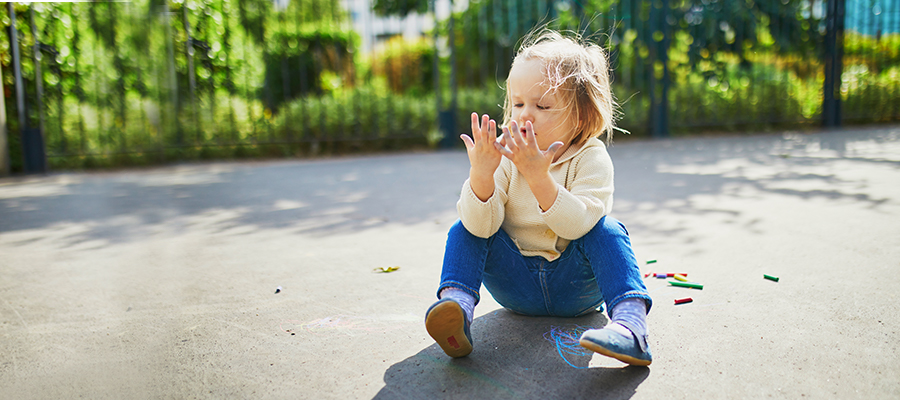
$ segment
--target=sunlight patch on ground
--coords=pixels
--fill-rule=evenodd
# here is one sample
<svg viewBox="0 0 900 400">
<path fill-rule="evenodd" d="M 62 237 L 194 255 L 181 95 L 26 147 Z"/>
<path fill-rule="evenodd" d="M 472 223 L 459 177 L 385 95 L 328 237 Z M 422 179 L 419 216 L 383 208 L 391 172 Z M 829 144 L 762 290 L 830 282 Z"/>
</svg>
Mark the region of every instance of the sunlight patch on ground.
<svg viewBox="0 0 900 400">
<path fill-rule="evenodd" d="M 139 184 L 146 187 L 175 186 L 178 185 L 195 185 L 216 183 L 220 183 L 224 182 L 221 175 L 235 171 L 233 166 L 221 165 L 197 166 L 182 166 L 169 169 L 163 169 L 140 175 Z"/>
<path fill-rule="evenodd" d="M 307 204 L 303 203 L 303 202 L 291 200 L 279 199 L 273 204 L 273 209 L 278 211 L 285 210 L 297 209 L 307 207 Z"/>
<path fill-rule="evenodd" d="M 29 197 L 40 197 L 63 196 L 71 193 L 68 187 L 70 182 L 49 182 L 28 183 L 30 182 L 0 184 L 0 199 L 9 199 Z"/>
</svg>

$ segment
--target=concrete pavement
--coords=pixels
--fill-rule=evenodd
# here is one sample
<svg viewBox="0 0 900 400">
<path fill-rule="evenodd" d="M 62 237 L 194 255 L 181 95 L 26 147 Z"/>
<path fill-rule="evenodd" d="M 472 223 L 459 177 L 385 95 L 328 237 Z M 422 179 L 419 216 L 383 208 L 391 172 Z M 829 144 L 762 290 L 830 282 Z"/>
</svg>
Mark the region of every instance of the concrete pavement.
<svg viewBox="0 0 900 400">
<path fill-rule="evenodd" d="M 554 342 L 552 333 L 605 325 L 605 313 L 574 319 L 521 317 L 501 309 L 484 290 L 473 327 L 475 351 L 466 359 L 448 359 L 426 334 L 421 319 L 434 298 L 446 232 L 456 218 L 455 203 L 469 168 L 464 151 L 386 155 L 318 160 L 193 164 L 116 172 L 64 173 L 0 180 L 0 398 L 594 398 L 836 398 L 895 399 L 900 397 L 899 296 L 900 280 L 900 125 L 833 131 L 619 142 L 609 150 L 616 167 L 615 217 L 627 224 L 639 260 L 659 260 L 642 266 L 645 272 L 687 272 L 704 290 L 669 287 L 662 278 L 645 280 L 655 303 L 649 317 L 654 363 L 648 368 L 631 367 Z M 693 303 L 674 306 L 673 299 L 692 296 Z M 374 269 L 395 266 L 396 272 L 380 273 Z M 780 277 L 778 282 L 763 279 L 763 273 Z"/>
</svg>

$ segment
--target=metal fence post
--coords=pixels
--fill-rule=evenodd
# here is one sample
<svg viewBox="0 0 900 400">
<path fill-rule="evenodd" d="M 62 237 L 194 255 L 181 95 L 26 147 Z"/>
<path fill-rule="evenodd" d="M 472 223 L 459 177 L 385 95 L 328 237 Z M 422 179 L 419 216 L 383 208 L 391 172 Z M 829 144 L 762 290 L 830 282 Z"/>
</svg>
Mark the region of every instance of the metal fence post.
<svg viewBox="0 0 900 400">
<path fill-rule="evenodd" d="M 172 32 L 171 21 L 172 14 L 168 5 L 168 1 L 163 1 L 163 22 L 165 26 L 165 36 L 167 56 L 168 77 L 168 93 L 170 97 L 169 120 L 165 127 L 175 129 L 175 144 L 179 146 L 184 144 L 183 134 L 178 116 L 179 106 L 177 79 L 174 56 L 174 37 Z M 161 160 L 165 160 L 166 155 L 165 148 L 165 141 L 164 139 L 160 141 Z"/>
<path fill-rule="evenodd" d="M 823 109 L 823 122 L 825 127 L 836 127 L 841 125 L 841 108 L 840 91 L 842 70 L 843 42 L 845 11 L 845 0 L 827 0 L 825 46 L 825 71 Z"/>
<path fill-rule="evenodd" d="M 439 66 L 440 68 L 440 57 L 438 49 L 439 35 L 439 30 L 437 26 L 438 22 L 437 15 L 437 7 L 436 0 L 430 0 L 429 3 L 432 13 L 433 23 L 434 24 L 433 39 L 434 54 L 433 59 L 433 75 L 435 99 L 435 109 L 439 122 L 442 108 L 441 88 Z"/>
<path fill-rule="evenodd" d="M 194 145 L 200 145 L 200 130 L 198 126 L 197 110 L 196 106 L 195 95 L 196 82 L 195 81 L 194 55 L 195 51 L 193 45 L 193 38 L 191 32 L 190 24 L 188 18 L 188 11 L 187 0 L 182 4 L 183 20 L 186 38 L 185 47 L 188 69 L 187 73 L 189 81 L 190 93 L 192 130 L 194 131 L 196 141 Z"/>
<path fill-rule="evenodd" d="M 10 175 L 10 164 L 8 147 L 7 132 L 6 110 L 5 103 L 5 95 L 0 95 L 0 177 Z M 4 93 L 2 74 L 2 66 L 0 66 L 0 93 Z"/>
<path fill-rule="evenodd" d="M 449 64 L 450 63 L 449 89 L 451 94 L 450 102 L 446 110 L 441 107 L 442 99 L 440 98 L 441 94 L 439 87 L 440 83 L 439 74 L 439 53 L 436 48 L 435 55 L 436 62 L 435 66 L 436 76 L 436 95 L 438 98 L 438 109 L 439 113 L 438 118 L 440 130 L 443 137 L 439 143 L 439 147 L 444 148 L 449 148 L 457 144 L 456 136 L 456 117 L 457 99 L 456 70 L 457 70 L 456 61 L 454 31 L 453 0 L 449 0 L 448 37 L 448 46 L 450 54 Z M 435 8 L 435 26 L 437 26 L 437 11 Z M 437 27 L 435 37 L 435 45 L 437 45 Z"/>
<path fill-rule="evenodd" d="M 658 2 L 650 2 L 651 11 L 650 26 L 651 31 L 649 36 L 650 60 L 650 84 L 649 88 L 651 100 L 649 114 L 650 132 L 652 137 L 657 138 L 667 137 L 669 133 L 669 109 L 668 94 L 670 84 L 669 80 L 668 55 L 670 36 L 667 19 L 669 4 L 668 0 L 662 0 Z M 658 79 L 656 69 L 657 64 L 662 67 L 662 76 Z M 656 31 L 662 33 L 662 37 L 657 39 Z"/>
<path fill-rule="evenodd" d="M 42 56 L 39 37 L 35 19 L 34 3 L 29 6 L 30 23 L 33 42 L 33 56 L 35 77 L 34 76 L 37 99 L 36 104 L 39 120 L 39 130 L 42 135 L 45 131 L 45 119 L 43 107 L 43 93 Z"/>
<path fill-rule="evenodd" d="M 12 62 L 14 70 L 16 90 L 18 118 L 22 148 L 23 169 L 25 173 L 38 172 L 45 172 L 46 168 L 46 160 L 42 132 L 36 128 L 30 128 L 27 119 L 26 107 L 24 98 L 25 94 L 25 89 L 21 71 L 21 58 L 19 52 L 18 32 L 16 26 L 15 10 L 13 3 L 8 3 L 8 8 L 10 16 L 10 35 L 13 59 Z"/>
</svg>

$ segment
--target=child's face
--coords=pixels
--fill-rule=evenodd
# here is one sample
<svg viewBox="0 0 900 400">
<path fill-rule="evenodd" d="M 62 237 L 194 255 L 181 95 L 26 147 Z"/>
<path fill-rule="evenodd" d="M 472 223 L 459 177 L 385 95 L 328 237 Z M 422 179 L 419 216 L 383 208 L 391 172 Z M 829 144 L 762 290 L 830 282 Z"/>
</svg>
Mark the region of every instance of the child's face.
<svg viewBox="0 0 900 400">
<path fill-rule="evenodd" d="M 534 131 L 540 150 L 546 150 L 553 142 L 560 141 L 567 147 L 574 135 L 574 125 L 570 119 L 566 117 L 568 113 L 555 91 L 550 91 L 548 82 L 542 73 L 542 63 L 535 59 L 516 60 L 509 74 L 508 81 L 508 90 L 510 98 L 511 112 L 511 118 L 519 124 L 520 132 L 524 135 L 526 121 L 531 121 L 534 127 Z"/>
</svg>

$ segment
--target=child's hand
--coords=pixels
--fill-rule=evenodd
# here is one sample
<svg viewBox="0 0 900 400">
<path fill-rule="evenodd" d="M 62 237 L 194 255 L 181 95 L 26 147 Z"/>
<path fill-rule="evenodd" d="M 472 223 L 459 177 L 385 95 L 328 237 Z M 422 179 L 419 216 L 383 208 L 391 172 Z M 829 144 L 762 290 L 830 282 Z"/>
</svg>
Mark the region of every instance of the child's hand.
<svg viewBox="0 0 900 400">
<path fill-rule="evenodd" d="M 477 113 L 472 113 L 471 118 L 472 138 L 464 134 L 460 136 L 466 146 L 471 166 L 470 173 L 470 184 L 477 197 L 485 201 L 493 194 L 494 188 L 493 175 L 500 163 L 502 156 L 494 146 L 496 139 L 496 122 L 486 114 L 482 116 L 480 126 Z"/>
<path fill-rule="evenodd" d="M 530 121 L 526 122 L 524 137 L 520 132 L 517 122 L 512 120 L 509 127 L 503 127 L 503 143 L 495 143 L 495 146 L 500 153 L 512 161 L 528 183 L 542 210 L 546 211 L 553 205 L 558 194 L 558 188 L 549 173 L 549 167 L 559 151 L 564 146 L 563 142 L 557 141 L 553 143 L 544 151 L 539 149 L 534 133 L 533 125 Z"/>
<path fill-rule="evenodd" d="M 493 176 L 494 172 L 499 165 L 501 159 L 501 155 L 494 146 L 496 139 L 496 122 L 484 113 L 480 126 L 477 113 L 472 112 L 471 119 L 472 138 L 464 134 L 460 136 L 466 145 L 469 159 L 473 170 Z"/>
<path fill-rule="evenodd" d="M 503 138 L 507 147 L 505 147 L 500 143 L 496 143 L 495 146 L 500 153 L 510 159 L 527 180 L 531 178 L 546 174 L 558 151 L 563 147 L 563 143 L 559 141 L 552 143 L 546 151 L 542 151 L 538 146 L 534 133 L 533 126 L 530 121 L 526 123 L 524 136 L 520 133 L 520 129 L 516 121 L 512 121 L 509 127 L 503 127 Z"/>
</svg>

